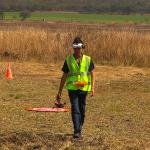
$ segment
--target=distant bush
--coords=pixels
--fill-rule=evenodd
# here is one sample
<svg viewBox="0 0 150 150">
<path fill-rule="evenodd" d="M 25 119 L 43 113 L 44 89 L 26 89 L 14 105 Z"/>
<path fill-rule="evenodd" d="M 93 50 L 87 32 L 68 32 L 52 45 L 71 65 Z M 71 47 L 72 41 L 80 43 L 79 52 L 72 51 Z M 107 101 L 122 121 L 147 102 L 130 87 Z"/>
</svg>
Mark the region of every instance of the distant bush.
<svg viewBox="0 0 150 150">
<path fill-rule="evenodd" d="M 20 12 L 20 16 L 22 20 L 24 20 L 29 17 L 31 16 L 31 12 L 26 10 L 27 11 L 24 11 Z"/>
<path fill-rule="evenodd" d="M 118 13 L 122 14 L 139 13 L 150 13 L 150 4 L 149 0 L 133 0 L 135 1 L 127 0 L 4 0 L 0 1 L 0 10 L 7 11 L 20 11 L 25 10 L 34 11 L 38 10 L 43 11 L 43 10 L 52 11 L 67 11 L 84 12 L 103 13 Z"/>
<path fill-rule="evenodd" d="M 0 20 L 3 20 L 4 18 L 4 12 L 0 12 Z"/>
</svg>

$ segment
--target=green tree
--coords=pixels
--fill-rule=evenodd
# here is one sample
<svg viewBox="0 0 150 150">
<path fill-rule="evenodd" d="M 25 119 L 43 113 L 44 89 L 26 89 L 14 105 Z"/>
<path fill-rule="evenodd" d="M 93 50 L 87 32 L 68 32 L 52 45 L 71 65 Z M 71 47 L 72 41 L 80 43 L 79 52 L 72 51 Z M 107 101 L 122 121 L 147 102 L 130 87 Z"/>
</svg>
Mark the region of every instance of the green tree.
<svg viewBox="0 0 150 150">
<path fill-rule="evenodd" d="M 31 12 L 27 10 L 25 11 L 20 12 L 20 16 L 22 20 L 24 20 L 31 16 Z"/>
<path fill-rule="evenodd" d="M 127 0 L 0 0 L 0 11 L 21 11 L 23 10 L 34 11 L 38 10 L 43 11 L 47 10 L 62 11 L 70 11 L 83 12 L 104 13 L 120 13 L 124 14 L 137 13 L 150 13 L 150 0 L 133 0 L 135 1 Z"/>
<path fill-rule="evenodd" d="M 3 20 L 4 18 L 4 12 L 0 12 L 0 20 Z"/>
</svg>

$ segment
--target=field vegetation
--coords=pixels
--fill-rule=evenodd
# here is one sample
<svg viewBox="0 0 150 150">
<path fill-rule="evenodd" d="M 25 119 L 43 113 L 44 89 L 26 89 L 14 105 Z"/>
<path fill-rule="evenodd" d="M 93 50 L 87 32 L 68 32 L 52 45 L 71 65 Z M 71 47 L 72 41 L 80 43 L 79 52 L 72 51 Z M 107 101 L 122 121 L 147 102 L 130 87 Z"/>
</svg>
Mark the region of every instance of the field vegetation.
<svg viewBox="0 0 150 150">
<path fill-rule="evenodd" d="M 5 150 L 31 150 L 35 149 L 40 150 L 66 150 L 64 149 L 73 150 L 149 150 L 150 146 L 149 123 L 149 115 L 150 111 L 149 107 L 150 103 L 149 99 L 150 97 L 150 69 L 131 67 L 112 67 L 96 65 L 96 76 L 95 95 L 92 99 L 88 96 L 86 116 L 85 124 L 83 130 L 83 139 L 79 141 L 74 141 L 72 138 L 72 125 L 70 113 L 47 113 L 29 112 L 25 110 L 25 108 L 36 107 L 53 107 L 61 75 L 61 65 L 57 64 L 45 64 L 29 62 L 19 63 L 21 62 L 11 62 L 11 67 L 14 79 L 15 80 L 7 80 L 5 77 L 5 72 L 8 64 L 6 61 L 0 63 L 1 72 L 0 73 L 0 120 L 1 125 L 0 134 L 0 149 Z M 66 102 L 66 107 L 70 107 L 70 105 L 66 90 L 64 90 L 62 96 L 62 100 Z"/>
<path fill-rule="evenodd" d="M 148 24 L 150 23 L 150 19 L 149 15 L 141 15 L 137 14 L 125 15 L 121 15 L 113 14 L 115 15 L 103 14 L 94 14 L 86 13 L 68 12 L 37 12 L 39 11 L 31 13 L 27 11 L 24 12 L 31 15 L 26 18 L 28 20 L 41 20 L 58 21 L 76 22 L 85 23 L 108 23 L 106 24 L 111 23 L 111 24 L 118 23 L 126 23 L 132 24 L 137 23 L 135 24 L 143 23 Z M 15 20 L 19 20 L 23 18 L 20 16 L 20 12 L 4 12 L 1 16 L 1 18 L 8 20 L 8 19 Z"/>
<path fill-rule="evenodd" d="M 67 26 L 55 23 L 47 23 L 43 25 L 42 23 L 37 23 L 36 27 L 29 25 L 29 24 L 33 25 L 31 21 L 28 25 L 23 26 L 19 25 L 19 26 L 5 26 L 0 29 L 0 42 L 1 40 L 0 49 L 0 54 L 1 58 L 10 58 L 14 60 L 19 60 L 23 61 L 34 60 L 42 62 L 59 62 L 63 60 L 68 53 L 72 52 L 72 42 L 75 36 L 81 36 L 86 46 L 85 53 L 92 56 L 96 63 L 102 64 L 121 65 L 129 66 L 130 65 L 137 66 L 141 66 L 150 67 L 150 49 L 149 45 L 150 41 L 150 36 L 149 32 L 139 32 L 129 27 L 124 27 L 120 30 L 114 30 L 108 27 L 108 28 L 104 30 L 100 30 L 100 27 L 93 30 L 89 29 L 86 25 L 82 25 L 82 29 L 77 25 L 73 25 Z M 50 27 L 55 25 L 55 29 Z"/>
<path fill-rule="evenodd" d="M 91 0 L 93 1 L 89 0 L 1 0 L 0 3 L 0 10 L 3 11 L 21 11 L 23 10 L 34 11 L 38 10 L 43 11 L 71 11 L 75 12 L 94 13 L 107 13 L 128 14 L 135 13 L 146 14 L 150 13 L 150 2 L 147 0 L 135 0 L 131 2 L 130 0 Z"/>
<path fill-rule="evenodd" d="M 150 37 L 149 26 L 135 25 L 108 25 L 86 24 L 54 22 L 26 21 L 22 22 L 18 21 L 11 22 L 3 20 L 0 24 L 0 150 L 91 150 L 150 150 L 150 136 L 149 132 L 150 128 L 150 108 L 150 49 L 149 45 L 150 41 Z M 85 54 L 91 55 L 95 63 L 96 82 L 95 87 L 95 97 L 88 96 L 87 103 L 86 118 L 82 134 L 83 138 L 78 141 L 72 139 L 73 127 L 70 113 L 51 113 L 29 112 L 24 109 L 34 107 L 53 107 L 61 76 L 62 75 L 61 68 L 66 55 L 72 53 L 72 42 L 75 36 L 81 36 L 86 45 Z M 5 76 L 8 62 L 11 64 L 11 68 L 14 79 L 9 81 Z M 62 96 L 62 101 L 66 102 L 66 107 L 71 108 L 66 90 L 64 88 Z"/>
</svg>

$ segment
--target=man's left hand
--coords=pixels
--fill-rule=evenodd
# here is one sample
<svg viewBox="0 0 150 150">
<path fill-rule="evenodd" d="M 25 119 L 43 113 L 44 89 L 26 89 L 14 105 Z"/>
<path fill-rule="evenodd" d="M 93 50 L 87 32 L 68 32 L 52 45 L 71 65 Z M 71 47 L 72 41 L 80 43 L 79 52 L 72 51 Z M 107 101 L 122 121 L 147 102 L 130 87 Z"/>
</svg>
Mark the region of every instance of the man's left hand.
<svg viewBox="0 0 150 150">
<path fill-rule="evenodd" d="M 91 97 L 93 97 L 95 92 L 94 89 L 91 89 L 91 95 L 90 93 Z"/>
</svg>

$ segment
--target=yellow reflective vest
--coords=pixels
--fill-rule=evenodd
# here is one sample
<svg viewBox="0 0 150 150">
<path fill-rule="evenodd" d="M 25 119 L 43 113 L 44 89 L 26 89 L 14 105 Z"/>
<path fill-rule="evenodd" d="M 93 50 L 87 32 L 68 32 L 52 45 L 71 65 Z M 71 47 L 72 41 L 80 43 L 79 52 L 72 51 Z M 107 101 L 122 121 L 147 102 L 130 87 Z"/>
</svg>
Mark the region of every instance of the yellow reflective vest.
<svg viewBox="0 0 150 150">
<path fill-rule="evenodd" d="M 91 91 L 91 75 L 89 71 L 90 61 L 91 63 L 91 58 L 88 56 L 84 55 L 83 54 L 82 59 L 80 63 L 80 66 L 78 66 L 78 65 L 73 54 L 72 55 L 67 57 L 66 60 L 69 70 L 69 71 L 66 81 L 66 88 L 69 90 L 77 90 L 79 89 L 83 91 Z"/>
</svg>

